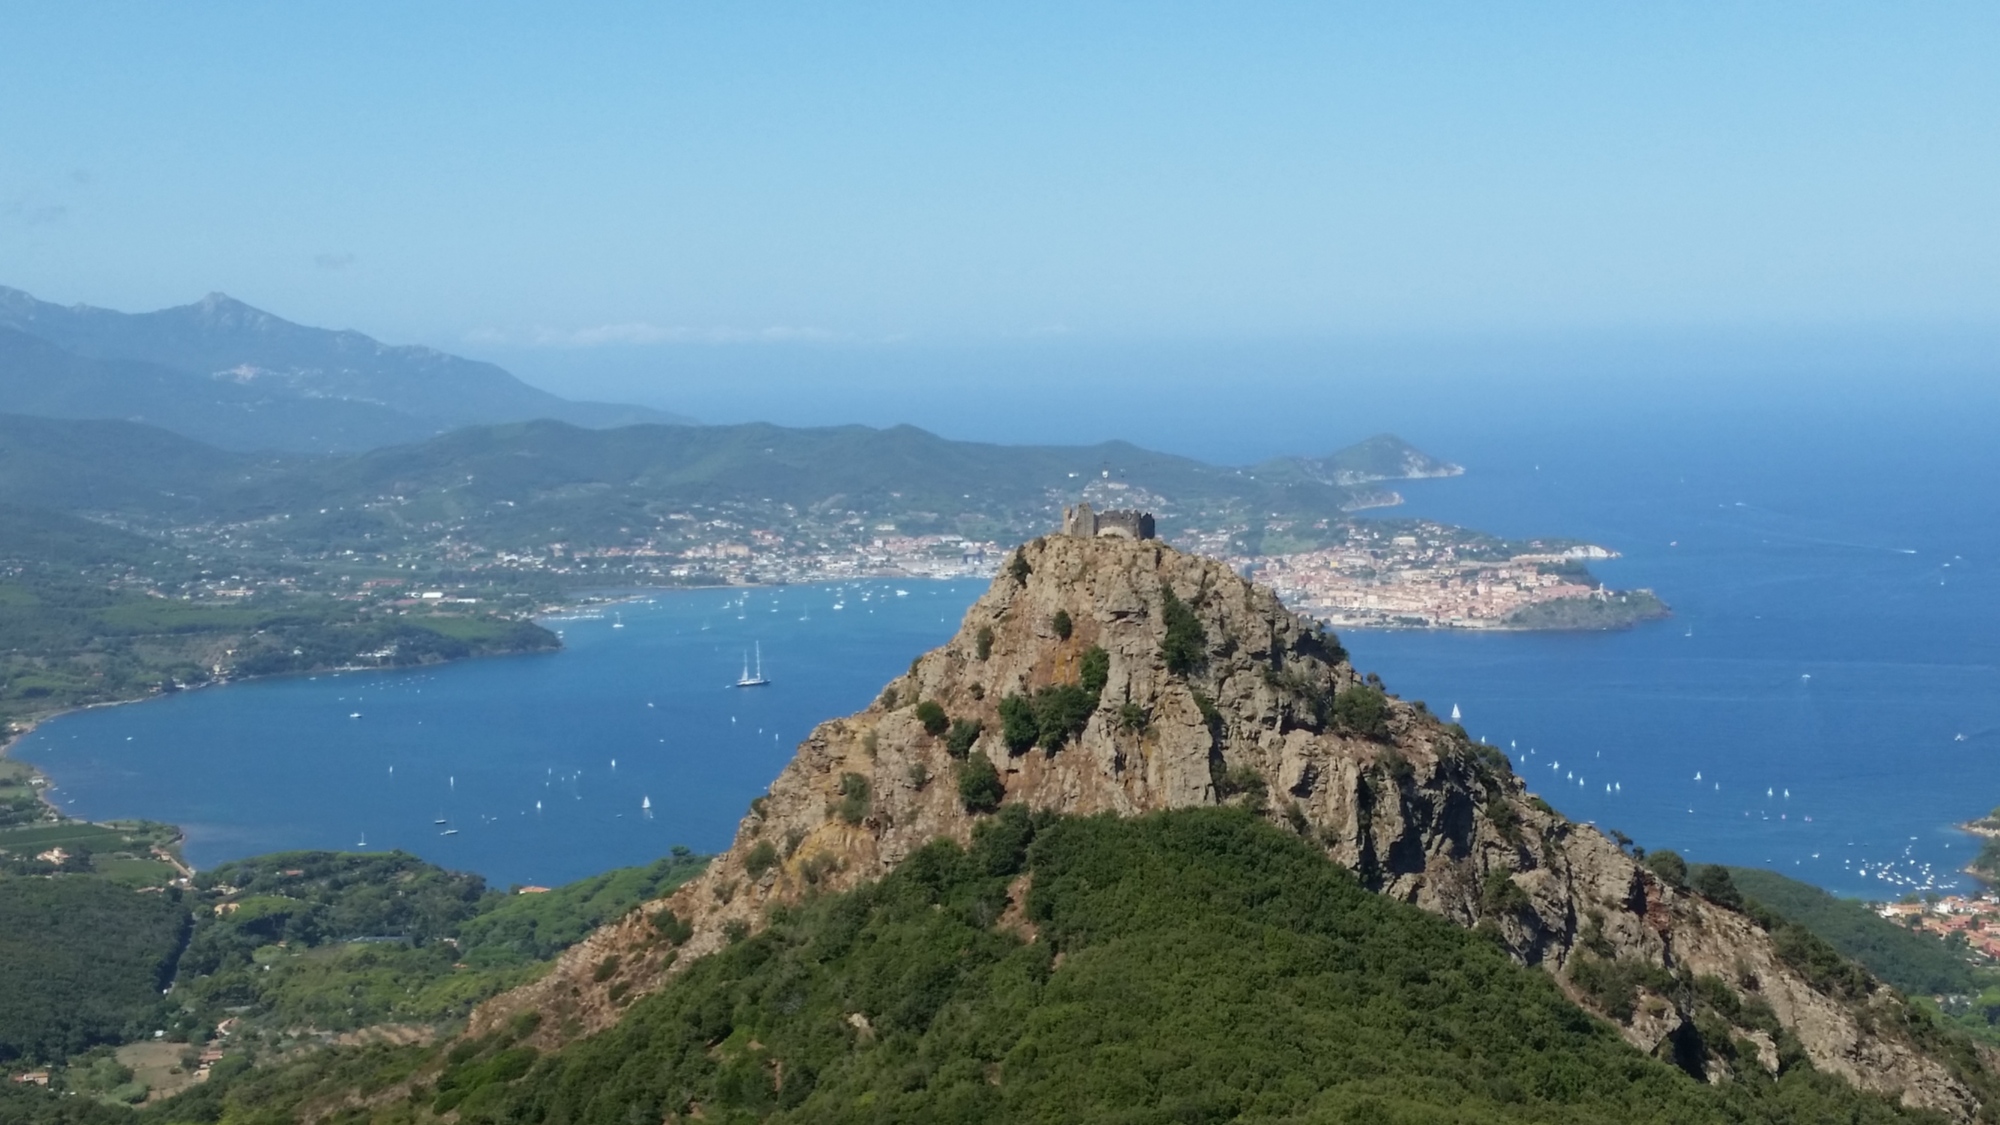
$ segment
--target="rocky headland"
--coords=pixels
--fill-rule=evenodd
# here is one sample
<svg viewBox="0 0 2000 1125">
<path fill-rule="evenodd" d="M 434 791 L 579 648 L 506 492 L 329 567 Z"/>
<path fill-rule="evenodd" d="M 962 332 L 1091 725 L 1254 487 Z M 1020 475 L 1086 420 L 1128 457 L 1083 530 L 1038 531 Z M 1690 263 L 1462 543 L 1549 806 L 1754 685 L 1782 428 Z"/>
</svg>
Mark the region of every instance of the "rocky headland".
<svg viewBox="0 0 2000 1125">
<path fill-rule="evenodd" d="M 480 1007 L 468 1034 L 494 1032 L 538 1012 L 533 1042 L 546 1049 L 609 1027 L 635 998 L 663 987 L 680 968 L 761 927 L 772 907 L 879 878 L 931 839 L 969 840 L 975 824 L 1002 800 L 1062 813 L 1128 815 L 1223 803 L 1241 804 L 1313 841 L 1375 890 L 1490 935 L 1521 962 L 1546 968 L 1576 1001 L 1616 1022 L 1628 1042 L 1712 1081 L 1806 1060 L 1863 1088 L 1962 1122 L 1980 1113 L 1987 1065 L 1944 1044 L 1891 988 L 1727 902 L 1651 869 L 1594 828 L 1570 821 L 1526 789 L 1503 755 L 1355 670 L 1335 636 L 1221 564 L 1147 539 L 1053 535 L 1020 547 L 949 643 L 918 658 L 866 711 L 820 724 L 742 821 L 732 846 L 696 880 L 573 946 L 549 975 Z"/>
</svg>

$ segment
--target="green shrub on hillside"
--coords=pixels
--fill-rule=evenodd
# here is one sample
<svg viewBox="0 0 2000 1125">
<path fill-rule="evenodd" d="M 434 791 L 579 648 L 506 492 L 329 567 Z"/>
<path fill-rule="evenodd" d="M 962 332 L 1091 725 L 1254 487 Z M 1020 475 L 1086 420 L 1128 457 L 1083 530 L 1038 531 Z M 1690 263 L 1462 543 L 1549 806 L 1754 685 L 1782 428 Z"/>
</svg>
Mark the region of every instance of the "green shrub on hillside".
<svg viewBox="0 0 2000 1125">
<path fill-rule="evenodd" d="M 953 758 L 962 760 L 966 757 L 981 735 L 983 728 L 982 723 L 975 719 L 960 719 L 953 722 L 946 736 L 946 752 Z"/>
<path fill-rule="evenodd" d="M 835 810 L 838 817 L 849 824 L 858 824 L 867 816 L 870 805 L 870 785 L 867 778 L 858 773 L 842 773 L 840 781 L 840 799 Z"/>
<path fill-rule="evenodd" d="M 1643 861 L 1645 866 L 1669 886 L 1679 889 L 1687 886 L 1689 869 L 1685 861 L 1678 853 L 1668 849 L 1658 849 L 1646 855 Z"/>
<path fill-rule="evenodd" d="M 1387 700 L 1383 692 L 1372 686 L 1360 683 L 1337 693 L 1333 707 L 1334 718 L 1345 730 L 1370 738 L 1382 738 L 1387 736 Z"/>
<path fill-rule="evenodd" d="M 701 872 L 709 860 L 677 845 L 670 854 L 648 865 L 617 869 L 559 887 L 545 893 L 508 895 L 459 926 L 456 934 L 463 961 L 478 968 L 522 965 L 547 960 L 581 940 L 595 927 L 619 918 L 639 904 L 663 896 Z"/>
<path fill-rule="evenodd" d="M 1148 717 L 1144 706 L 1132 701 L 1128 701 L 1120 705 L 1119 714 L 1119 725 L 1122 730 L 1134 733 L 1142 733 L 1148 725 Z"/>
<path fill-rule="evenodd" d="M 1002 723 L 1002 739 L 1011 753 L 1021 753 L 1033 746 L 1040 735 L 1039 725 L 1033 706 L 1027 697 L 1017 694 L 1010 694 L 999 701 L 998 710 Z"/>
<path fill-rule="evenodd" d="M 1037 744 L 1045 749 L 1054 750 L 1082 732 L 1096 706 L 1097 697 L 1079 685 L 1062 684 L 1048 686 L 1038 690 L 1030 701 L 1037 728 Z"/>
<path fill-rule="evenodd" d="M 1099 646 L 1093 646 L 1082 653 L 1079 663 L 1079 684 L 1094 700 L 1099 697 L 1108 681 L 1110 664 L 1108 652 Z"/>
<path fill-rule="evenodd" d="M 1690 875 L 1690 885 L 1695 892 L 1717 904 L 1732 909 L 1742 909 L 1744 904 L 1743 896 L 1735 885 L 1727 868 L 1712 864 L 1703 864 L 1693 868 Z"/>
<path fill-rule="evenodd" d="M 1165 631 L 1161 649 L 1162 660 L 1169 671 L 1178 675 L 1184 675 L 1198 668 L 1206 659 L 1206 633 L 1198 618 L 1190 607 L 1180 600 L 1172 588 L 1162 585 L 1162 615 Z"/>
<path fill-rule="evenodd" d="M 983 755 L 972 755 L 958 767 L 958 789 L 962 803 L 967 811 L 975 813 L 987 813 L 997 809 L 1005 796 L 1004 785 L 991 761 Z"/>
</svg>

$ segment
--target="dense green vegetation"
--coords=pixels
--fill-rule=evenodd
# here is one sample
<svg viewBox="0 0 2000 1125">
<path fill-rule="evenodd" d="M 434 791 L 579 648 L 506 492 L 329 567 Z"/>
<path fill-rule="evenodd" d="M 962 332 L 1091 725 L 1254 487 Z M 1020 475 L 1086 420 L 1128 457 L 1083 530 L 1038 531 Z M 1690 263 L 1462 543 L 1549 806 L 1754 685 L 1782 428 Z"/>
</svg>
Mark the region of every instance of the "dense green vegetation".
<svg viewBox="0 0 2000 1125">
<path fill-rule="evenodd" d="M 1986 975 L 1967 963 L 1963 951 L 1954 951 L 1932 935 L 1909 930 L 1883 918 L 1861 902 L 1834 897 L 1823 890 L 1770 871 L 1750 868 L 1729 868 L 1729 874 L 1739 891 L 1770 911 L 1813 932 L 1845 956 L 1855 960 L 1900 991 L 1917 996 L 1980 991 Z"/>
<path fill-rule="evenodd" d="M 545 961 L 583 938 L 591 930 L 622 915 L 641 903 L 663 896 L 701 871 L 708 860 L 677 844 L 670 855 L 645 866 L 616 869 L 542 893 L 508 896 L 458 926 L 457 937 L 465 962 L 477 966 L 498 966 Z"/>
<path fill-rule="evenodd" d="M 543 1060 L 502 1038 L 457 1047 L 429 1095 L 432 1110 L 456 1109 L 459 1121 L 631 1122 L 699 1115 L 710 1121 L 1189 1121 L 1258 1120 L 1391 1121 L 1872 1122 L 1916 1118 L 1804 1066 L 1715 1088 L 1630 1050 L 1613 1030 L 1565 1001 L 1547 974 L 1515 965 L 1482 937 L 1371 893 L 1304 842 L 1236 810 L 1193 810 L 1133 819 L 1039 820 L 1012 807 L 981 827 L 968 851 L 942 841 L 923 849 L 883 882 L 774 914 L 770 928 L 698 963 L 671 988 L 636 1003 L 616 1028 Z M 1023 870 L 1033 875 L 1025 913 L 1040 932 L 1032 943 L 1001 921 L 1008 882 Z"/>
<path fill-rule="evenodd" d="M 183 959 L 183 970 L 203 976 L 250 964 L 257 949 L 282 943 L 304 947 L 363 938 L 389 938 L 421 945 L 455 934 L 459 926 L 489 905 L 483 878 L 446 871 L 403 852 L 373 853 L 281 852 L 221 865 L 199 875 L 197 886 L 221 909 L 202 921 Z"/>
<path fill-rule="evenodd" d="M 1736 1080 L 1715 1088 L 1628 1048 L 1612 1028 L 1570 1004 L 1545 972 L 1514 965 L 1494 943 L 1408 906 L 1373 895 L 1311 845 L 1238 809 L 1189 810 L 1133 819 L 1059 819 L 1010 806 L 980 824 L 968 849 L 937 841 L 879 883 L 774 912 L 769 928 L 697 963 L 669 989 L 636 1002 L 615 1028 L 546 1058 L 519 1043 L 534 1014 L 499 1035 L 433 1049 L 377 1046 L 279 1054 L 254 1068 L 233 1057 L 204 1086 L 137 1112 L 108 1103 L 133 1095 L 128 1073 L 95 1055 L 60 1082 L 91 1097 L 0 1090 L 0 1124 L 132 1125 L 293 1120 L 306 1105 L 415 1080 L 414 1086 L 336 1120 L 411 1122 L 452 1111 L 463 1125 L 506 1122 L 752 1121 L 1209 1121 L 1242 1120 L 1520 1122 L 1882 1122 L 1923 1119 L 1814 1071 L 1793 1046 L 1779 1078 L 1745 1066 Z M 528 909 L 573 922 L 577 906 L 655 893 L 700 862 L 686 855 L 547 895 L 471 896 L 472 882 L 396 859 L 299 854 L 234 867 L 242 902 L 284 891 L 311 915 L 415 933 L 451 924 L 467 952 L 521 944 Z M 338 959 L 448 949 L 441 938 L 425 945 L 329 943 L 315 948 L 352 998 L 422 995 L 437 982 L 387 976 L 356 989 L 357 968 Z M 1668 984 L 1620 962 L 1599 962 L 1572 982 L 1593 998 Z M 1769 1011 L 1706 979 L 1691 986 L 1736 1026 L 1777 1028 Z M 1007 909 L 1007 887 L 1022 872 L 1032 877 L 1018 922 Z"/>
<path fill-rule="evenodd" d="M 1179 598 L 1171 588 L 1162 586 L 1162 616 L 1165 627 L 1165 635 L 1161 649 L 1161 656 L 1168 670 L 1179 675 L 1185 675 L 1199 666 L 1206 657 L 1206 635 L 1203 627 L 1191 608 Z"/>
<path fill-rule="evenodd" d="M 1333 717 L 1344 729 L 1373 738 L 1386 737 L 1388 708 L 1386 696 L 1379 688 L 1368 684 L 1358 684 L 1337 692 L 1332 709 Z"/>
<path fill-rule="evenodd" d="M 1670 610 L 1656 595 L 1646 590 L 1606 592 L 1601 596 L 1585 596 L 1562 598 L 1533 603 L 1514 612 L 1505 620 L 1509 627 L 1542 631 L 1614 629 L 1669 616 Z"/>
<path fill-rule="evenodd" d="M 1078 664 L 1079 682 L 1046 685 L 1027 695 L 1015 693 L 1002 698 L 997 707 L 1002 723 L 1002 738 L 1010 753 L 1019 754 L 1036 745 L 1052 752 L 1082 732 L 1097 707 L 1108 677 L 1109 657 L 1104 649 L 1094 646 L 1081 653 Z M 979 730 L 976 722 L 961 730 L 968 750 Z M 954 748 L 954 756 L 963 756 L 963 752 Z"/>
<path fill-rule="evenodd" d="M 680 848 L 649 866 L 612 871 L 542 894 L 502 894 L 488 890 L 479 877 L 449 872 L 402 853 L 285 852 L 222 865 L 200 876 L 194 891 L 135 892 L 111 877 L 69 874 L 53 878 L 0 880 L 0 1056 L 58 1062 L 97 1043 L 125 1042 L 157 1029 L 179 1042 L 202 1042 L 225 1017 L 239 1017 L 238 1040 L 351 1030 L 386 1022 L 429 1024 L 461 1018 L 480 1000 L 525 979 L 592 929 L 669 890 L 700 871 L 706 860 Z"/>
<path fill-rule="evenodd" d="M 599 925 L 670 889 L 699 871 L 706 861 L 683 848 L 649 866 L 612 871 L 545 893 L 508 895 L 487 890 L 482 878 L 444 870 L 403 853 L 284 852 L 220 866 L 201 875 L 202 902 L 213 904 L 197 926 L 179 967 L 185 996 L 180 1026 L 198 1031 L 245 1005 L 267 1026 L 348 1030 L 390 1020 L 429 1023 L 465 1016 L 476 1002 L 512 984 Z"/>
<path fill-rule="evenodd" d="M 1987 835 L 1983 840 L 1979 851 L 1969 866 L 1990 880 L 2000 880 L 2000 836 Z M 1990 828 L 2000 828 L 2000 808 L 1995 808 L 1981 823 Z"/>
<path fill-rule="evenodd" d="M 177 892 L 141 894 L 97 878 L 0 879 L 0 1059 L 57 1059 L 99 1043 L 132 1039 L 154 1028 L 162 1016 L 161 992 L 173 978 L 173 967 L 188 931 L 189 913 Z"/>
</svg>

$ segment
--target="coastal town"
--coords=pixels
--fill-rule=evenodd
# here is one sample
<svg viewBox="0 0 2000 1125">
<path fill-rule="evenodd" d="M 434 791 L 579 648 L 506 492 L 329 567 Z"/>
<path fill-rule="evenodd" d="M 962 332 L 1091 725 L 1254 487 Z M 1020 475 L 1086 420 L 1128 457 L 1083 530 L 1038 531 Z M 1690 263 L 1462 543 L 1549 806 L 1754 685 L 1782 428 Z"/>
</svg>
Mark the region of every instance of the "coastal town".
<svg viewBox="0 0 2000 1125">
<path fill-rule="evenodd" d="M 768 586 L 869 578 L 950 579 L 987 578 L 997 572 L 1009 548 L 1000 538 L 907 529 L 894 522 L 844 519 L 797 521 L 797 514 L 693 509 L 669 514 L 657 532 L 617 546 L 554 541 L 531 548 L 490 547 L 453 528 L 367 554 L 344 552 L 323 557 L 289 555 L 295 573 L 256 581 L 234 572 L 208 572 L 174 589 L 146 583 L 149 593 L 206 600 L 239 600 L 261 589 L 316 586 L 348 599 L 438 611 L 492 601 L 507 590 L 687 586 Z M 1349 518 L 1298 528 L 1276 520 L 1254 530 L 1240 524 L 1162 527 L 1162 538 L 1181 549 L 1222 559 L 1245 576 L 1270 586 L 1290 605 L 1337 628 L 1556 629 L 1613 627 L 1667 614 L 1650 591 L 1610 591 L 1591 574 L 1587 564 L 1619 557 L 1604 547 L 1564 539 L 1504 540 L 1432 521 Z"/>
<path fill-rule="evenodd" d="M 572 548 L 565 544 L 552 544 L 544 554 L 498 553 L 493 560 L 498 565 L 561 576 L 600 575 L 610 571 L 646 583 L 751 586 L 804 583 L 870 577 L 949 579 L 990 576 L 996 573 L 1005 549 L 996 541 L 945 534 L 903 534 L 892 524 L 879 525 L 835 543 L 761 528 L 716 529 L 738 532 L 684 545 L 648 544 L 626 547 Z"/>
<path fill-rule="evenodd" d="M 1616 553 L 1599 546 L 1563 541 L 1505 543 L 1432 522 L 1408 521 L 1388 525 L 1355 521 L 1345 527 L 1346 542 L 1316 550 L 1231 560 L 1243 573 L 1273 588 L 1292 607 L 1337 627 L 1490 629 L 1551 628 L 1617 623 L 1664 615 L 1664 607 L 1647 591 L 1619 593 L 1605 589 L 1586 569 L 1587 562 L 1617 558 Z"/>
<path fill-rule="evenodd" d="M 1876 912 L 1883 918 L 1935 936 L 1991 960 L 2000 961 L 2000 896 L 1989 891 L 1975 895 L 1932 896 L 1879 905 Z"/>
</svg>

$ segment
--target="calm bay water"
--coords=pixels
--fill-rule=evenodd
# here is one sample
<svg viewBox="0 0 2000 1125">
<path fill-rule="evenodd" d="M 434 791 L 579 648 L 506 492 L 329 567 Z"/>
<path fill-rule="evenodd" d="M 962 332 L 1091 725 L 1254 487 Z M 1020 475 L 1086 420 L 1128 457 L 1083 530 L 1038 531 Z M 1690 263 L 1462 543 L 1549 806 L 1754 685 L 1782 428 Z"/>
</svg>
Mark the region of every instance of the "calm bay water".
<svg viewBox="0 0 2000 1125">
<path fill-rule="evenodd" d="M 1955 882 L 1975 843 L 1951 827 L 2000 803 L 2000 458 L 1979 418 L 1884 411 L 1665 424 L 1658 420 L 1461 433 L 1440 450 L 1472 467 L 1468 477 L 1405 486 L 1409 513 L 1510 534 L 1574 534 L 1625 553 L 1596 569 L 1616 586 L 1652 586 L 1675 607 L 1674 619 L 1615 634 L 1349 633 L 1348 648 L 1403 696 L 1463 710 L 1469 732 L 1512 749 L 1520 772 L 1562 811 L 1695 859 L 1769 866 L 1843 893 L 1878 898 Z M 93 818 L 144 816 L 186 825 L 197 865 L 284 847 L 396 847 L 503 882 L 553 883 L 657 856 L 674 843 L 714 850 L 816 721 L 857 710 L 916 654 L 946 639 L 985 583 L 868 583 L 840 587 L 663 593 L 597 620 L 563 622 L 565 652 L 429 669 L 253 683 L 65 717 L 38 730 L 17 752 L 50 772 L 68 809 Z M 743 692 L 727 688 L 751 643 L 761 640 L 774 687 Z"/>
<path fill-rule="evenodd" d="M 616 866 L 650 862 L 676 843 L 711 851 L 726 846 L 749 800 L 764 790 L 816 722 L 860 709 L 917 654 L 946 640 L 986 583 L 903 583 L 867 582 L 756 591 L 684 590 L 606 608 L 598 618 L 548 621 L 565 635 L 561 653 L 480 660 L 420 670 L 365 672 L 253 682 L 65 716 L 33 732 L 16 752 L 49 772 L 65 810 L 94 819 L 141 816 L 185 826 L 188 858 L 199 867 L 252 854 L 292 848 L 400 848 L 449 867 L 480 872 L 497 884 L 566 882 Z M 761 644 L 768 688 L 731 688 L 754 644 Z"/>
</svg>

